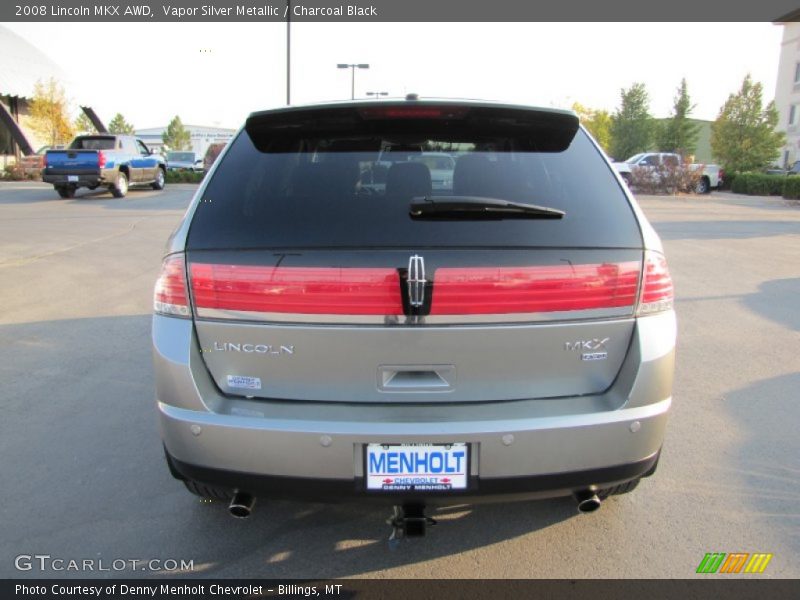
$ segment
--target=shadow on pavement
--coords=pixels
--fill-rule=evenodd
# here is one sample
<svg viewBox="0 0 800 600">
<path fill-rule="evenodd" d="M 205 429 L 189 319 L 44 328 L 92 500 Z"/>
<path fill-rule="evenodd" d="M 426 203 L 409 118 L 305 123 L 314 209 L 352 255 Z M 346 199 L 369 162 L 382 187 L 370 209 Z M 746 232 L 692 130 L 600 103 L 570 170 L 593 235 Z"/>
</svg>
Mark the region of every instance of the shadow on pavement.
<svg viewBox="0 0 800 600">
<path fill-rule="evenodd" d="M 39 552 L 66 558 L 194 559 L 195 575 L 279 577 L 342 577 L 431 560 L 502 542 L 578 516 L 572 499 L 565 499 L 445 509 L 431 513 L 440 521 L 426 537 L 389 545 L 389 508 L 354 505 L 327 505 L 258 500 L 253 516 L 244 522 L 231 519 L 223 503 L 207 503 L 188 493 L 181 483 L 172 479 L 165 464 L 157 428 L 149 338 L 150 315 L 60 320 L 0 325 L 0 402 L 4 413 L 0 423 L 0 454 L 6 467 L 0 497 L 0 522 L 4 523 L 0 554 L 0 576 L 37 577 L 48 573 L 14 571 L 13 557 L 21 553 Z M 50 576 L 101 577 L 108 573 L 50 573 Z M 116 574 L 135 577 L 153 575 L 129 570 Z"/>
<path fill-rule="evenodd" d="M 800 458 L 800 438 L 798 434 L 798 391 L 800 387 L 800 371 L 759 381 L 725 395 L 723 405 L 727 412 L 742 428 L 748 435 L 746 442 L 738 448 L 739 458 L 735 459 L 736 468 L 731 477 L 746 482 L 747 497 L 753 507 L 747 512 L 749 517 L 768 520 L 771 525 L 788 533 L 784 538 L 789 542 L 794 556 L 800 553 Z M 783 560 L 794 560 L 784 556 Z"/>
</svg>

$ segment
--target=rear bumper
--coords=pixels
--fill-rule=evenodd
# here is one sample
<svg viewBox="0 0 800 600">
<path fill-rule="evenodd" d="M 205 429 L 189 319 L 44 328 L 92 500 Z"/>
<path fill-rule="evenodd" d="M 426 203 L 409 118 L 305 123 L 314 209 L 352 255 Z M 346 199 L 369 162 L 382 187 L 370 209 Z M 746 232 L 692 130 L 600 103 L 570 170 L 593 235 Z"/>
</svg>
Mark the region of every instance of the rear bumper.
<svg viewBox="0 0 800 600">
<path fill-rule="evenodd" d="M 471 478 L 468 490 L 443 493 L 385 492 L 366 491 L 363 478 L 343 479 L 322 479 L 275 476 L 224 470 L 189 464 L 167 455 L 173 473 L 178 477 L 232 490 L 239 489 L 255 495 L 269 498 L 331 503 L 342 502 L 360 502 L 378 504 L 395 504 L 412 501 L 421 501 L 427 504 L 477 503 L 489 501 L 516 500 L 564 496 L 580 490 L 598 490 L 649 475 L 655 470 L 660 453 L 633 463 L 589 470 L 506 478 Z"/>
<path fill-rule="evenodd" d="M 470 448 L 470 488 L 464 492 L 430 493 L 424 498 L 430 502 L 487 498 L 566 496 L 575 490 L 610 486 L 639 477 L 649 472 L 660 452 L 670 406 L 674 361 L 674 313 L 639 319 L 629 353 L 614 384 L 604 394 L 566 398 L 496 402 L 405 404 L 350 404 L 342 402 L 271 401 L 229 397 L 220 393 L 207 373 L 193 337 L 191 320 L 154 316 L 153 335 L 159 420 L 162 438 L 176 471 L 186 478 L 263 495 L 330 501 L 356 498 L 395 502 L 415 496 L 406 492 L 369 492 L 364 489 L 364 444 L 467 442 Z"/>
<path fill-rule="evenodd" d="M 302 498 L 317 501 L 335 501 L 358 498 L 375 500 L 425 497 L 429 502 L 442 497 L 439 493 L 384 492 L 366 491 L 364 481 L 364 448 L 366 443 L 429 443 L 468 442 L 470 450 L 470 473 L 468 490 L 445 493 L 444 498 L 483 498 L 490 496 L 549 497 L 567 495 L 577 490 L 602 488 L 642 476 L 652 467 L 660 450 L 670 403 L 670 399 L 652 405 L 600 414 L 575 415 L 568 417 L 494 421 L 472 420 L 456 423 L 426 422 L 420 418 L 413 422 L 318 421 L 310 418 L 294 421 L 263 420 L 245 417 L 201 414 L 159 403 L 162 437 L 176 470 L 188 479 L 269 496 Z M 364 414 L 366 406 L 350 407 Z"/>
<path fill-rule="evenodd" d="M 45 183 L 49 183 L 55 185 L 71 185 L 79 187 L 85 187 L 105 185 L 110 185 L 114 180 L 115 170 L 102 169 L 104 170 L 74 173 L 62 172 L 48 172 L 48 168 L 42 171 L 42 179 Z M 71 176 L 74 180 L 69 180 Z"/>
</svg>

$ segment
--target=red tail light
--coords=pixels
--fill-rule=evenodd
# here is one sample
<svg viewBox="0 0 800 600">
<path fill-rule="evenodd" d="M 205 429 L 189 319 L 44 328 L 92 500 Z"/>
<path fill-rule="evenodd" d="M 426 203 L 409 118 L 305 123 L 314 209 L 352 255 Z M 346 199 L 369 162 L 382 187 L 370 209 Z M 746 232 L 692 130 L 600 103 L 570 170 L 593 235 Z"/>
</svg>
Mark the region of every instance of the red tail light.
<svg viewBox="0 0 800 600">
<path fill-rule="evenodd" d="M 48 165 L 47 160 L 47 154 L 45 153 L 42 158 L 42 162 L 43 168 L 47 168 Z"/>
<path fill-rule="evenodd" d="M 644 273 L 641 294 L 637 314 L 644 315 L 673 309 L 674 290 L 666 259 L 662 254 L 647 251 L 645 255 Z"/>
<path fill-rule="evenodd" d="M 98 165 L 100 169 L 105 168 L 106 164 L 106 157 L 103 151 L 101 150 L 99 151 L 98 152 Z"/>
<path fill-rule="evenodd" d="M 185 273 L 185 263 L 183 255 L 167 257 L 162 264 L 161 273 L 156 283 L 154 294 L 154 309 L 156 313 L 172 316 L 187 317 L 191 315 L 188 298 Z"/>
<path fill-rule="evenodd" d="M 441 268 L 436 270 L 431 314 L 447 315 L 460 314 L 498 314 L 567 311 L 635 306 L 641 267 L 637 261 L 620 263 L 519 267 L 462 268 Z"/>
<path fill-rule="evenodd" d="M 367 120 L 374 119 L 460 119 L 465 117 L 469 110 L 467 107 L 429 106 L 379 106 L 359 109 L 359 113 L 363 119 Z"/>
<path fill-rule="evenodd" d="M 403 315 L 398 272 L 393 268 L 328 268 L 306 267 L 274 267 L 193 263 L 190 268 L 193 297 L 197 308 L 260 312 L 311 314 L 388 315 Z"/>
</svg>

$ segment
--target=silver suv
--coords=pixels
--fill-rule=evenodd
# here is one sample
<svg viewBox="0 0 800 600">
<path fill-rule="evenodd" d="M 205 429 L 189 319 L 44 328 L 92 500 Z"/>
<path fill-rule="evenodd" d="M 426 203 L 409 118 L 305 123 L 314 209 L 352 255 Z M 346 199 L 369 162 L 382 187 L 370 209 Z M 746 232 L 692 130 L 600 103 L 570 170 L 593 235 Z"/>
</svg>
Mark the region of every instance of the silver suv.
<svg viewBox="0 0 800 600">
<path fill-rule="evenodd" d="M 257 496 L 329 501 L 372 500 L 396 506 L 394 525 L 409 536 L 425 532 L 427 505 L 574 495 L 581 511 L 595 510 L 608 495 L 629 491 L 656 469 L 671 401 L 676 331 L 672 284 L 659 239 L 602 152 L 570 111 L 484 103 L 408 100 L 295 107 L 252 114 L 210 172 L 171 239 L 156 288 L 153 333 L 158 413 L 169 469 L 192 493 L 229 501 L 234 516 L 248 516 Z M 425 154 L 449 154 L 455 164 L 450 185 L 434 187 Z M 386 185 L 372 185 L 378 168 Z"/>
</svg>

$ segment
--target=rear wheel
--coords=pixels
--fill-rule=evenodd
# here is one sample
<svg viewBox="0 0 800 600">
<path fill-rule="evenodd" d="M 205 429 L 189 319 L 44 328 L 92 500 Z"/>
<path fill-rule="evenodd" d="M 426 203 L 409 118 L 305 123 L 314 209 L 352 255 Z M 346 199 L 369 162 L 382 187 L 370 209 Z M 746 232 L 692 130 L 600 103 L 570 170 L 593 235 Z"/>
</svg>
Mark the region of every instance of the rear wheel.
<svg viewBox="0 0 800 600">
<path fill-rule="evenodd" d="M 698 183 L 696 187 L 696 193 L 701 194 L 706 194 L 710 193 L 710 182 L 707 176 L 703 176 Z"/>
<path fill-rule="evenodd" d="M 75 194 L 76 188 L 72 186 L 67 185 L 65 186 L 55 186 L 55 189 L 61 198 L 65 199 L 74 198 Z"/>
<path fill-rule="evenodd" d="M 208 498 L 227 502 L 230 501 L 233 496 L 232 492 L 227 489 L 208 485 L 190 480 L 184 480 L 183 482 L 188 491 L 195 495 L 204 498 Z"/>
<path fill-rule="evenodd" d="M 165 174 L 164 169 L 158 167 L 155 180 L 151 185 L 154 190 L 160 190 L 164 189 L 166 181 L 165 178 Z"/>
<path fill-rule="evenodd" d="M 127 194 L 128 190 L 128 179 L 126 175 L 123 171 L 119 171 L 115 183 L 111 186 L 110 190 L 113 196 L 117 198 L 122 198 Z"/>
</svg>

